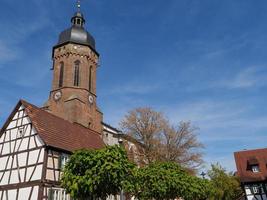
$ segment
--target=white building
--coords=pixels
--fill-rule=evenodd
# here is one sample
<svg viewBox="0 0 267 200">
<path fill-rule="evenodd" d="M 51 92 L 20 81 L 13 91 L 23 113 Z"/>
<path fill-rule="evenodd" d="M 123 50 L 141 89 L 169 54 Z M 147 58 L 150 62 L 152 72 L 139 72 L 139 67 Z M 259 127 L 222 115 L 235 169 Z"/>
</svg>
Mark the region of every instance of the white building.
<svg viewBox="0 0 267 200">
<path fill-rule="evenodd" d="M 138 160 L 143 157 L 139 147 L 134 140 L 121 134 L 120 131 L 107 124 L 103 123 L 103 114 L 97 106 L 96 83 L 96 73 L 98 66 L 99 53 L 96 50 L 95 40 L 92 36 L 84 27 L 85 20 L 78 6 L 78 10 L 71 19 L 72 26 L 65 30 L 59 35 L 59 39 L 52 52 L 53 66 L 52 65 L 53 75 L 52 88 L 48 100 L 41 109 L 25 101 L 20 100 L 10 115 L 0 132 L 0 200 L 70 200 L 70 198 L 60 186 L 60 180 L 62 173 L 62 169 L 73 151 L 86 148 L 89 149 L 97 149 L 102 148 L 106 145 L 124 144 L 128 152 L 130 157 L 138 164 L 142 163 Z"/>
<path fill-rule="evenodd" d="M 265 149 L 243 150 L 245 151 L 236 152 L 234 153 L 237 170 L 237 175 L 240 179 L 245 195 L 246 200 L 267 200 L 267 148 L 263 148 Z"/>
</svg>

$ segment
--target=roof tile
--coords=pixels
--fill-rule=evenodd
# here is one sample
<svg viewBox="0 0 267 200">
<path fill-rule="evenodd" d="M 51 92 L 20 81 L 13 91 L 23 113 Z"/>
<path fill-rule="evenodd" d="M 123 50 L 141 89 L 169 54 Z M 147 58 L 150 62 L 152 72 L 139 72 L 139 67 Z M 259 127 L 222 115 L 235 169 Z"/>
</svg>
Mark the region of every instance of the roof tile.
<svg viewBox="0 0 267 200">
<path fill-rule="evenodd" d="M 46 145 L 68 151 L 70 152 L 81 149 L 97 149 L 101 148 L 105 146 L 100 134 L 92 130 L 77 124 L 74 124 L 68 121 L 58 117 L 31 104 L 21 99 L 21 104 L 25 106 L 25 109 L 34 126 L 42 139 Z"/>
<path fill-rule="evenodd" d="M 262 181 L 266 180 L 267 176 L 267 166 L 266 168 L 267 160 L 267 147 L 263 149 L 247 150 L 234 153 L 237 170 L 237 174 L 240 178 L 241 182 L 251 182 Z M 252 171 L 248 169 L 248 165 L 253 165 L 258 163 L 259 167 L 259 172 L 252 172 Z"/>
</svg>

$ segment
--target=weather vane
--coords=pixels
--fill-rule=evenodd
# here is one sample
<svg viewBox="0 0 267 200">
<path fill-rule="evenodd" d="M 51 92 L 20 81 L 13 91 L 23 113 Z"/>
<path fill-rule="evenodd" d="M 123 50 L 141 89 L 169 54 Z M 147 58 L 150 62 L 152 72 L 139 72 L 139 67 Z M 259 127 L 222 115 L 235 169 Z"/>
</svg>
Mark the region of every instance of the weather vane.
<svg viewBox="0 0 267 200">
<path fill-rule="evenodd" d="M 77 6 L 78 12 L 80 12 L 81 6 L 81 1 L 79 0 L 77 0 Z"/>
</svg>

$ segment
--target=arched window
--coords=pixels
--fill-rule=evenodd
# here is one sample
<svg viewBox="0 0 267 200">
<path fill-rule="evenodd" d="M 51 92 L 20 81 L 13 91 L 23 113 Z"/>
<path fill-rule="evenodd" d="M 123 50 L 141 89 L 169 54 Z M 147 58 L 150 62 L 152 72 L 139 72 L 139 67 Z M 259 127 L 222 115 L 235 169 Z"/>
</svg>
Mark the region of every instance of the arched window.
<svg viewBox="0 0 267 200">
<path fill-rule="evenodd" d="M 79 74 L 80 68 L 79 70 L 80 66 L 80 61 L 78 60 L 74 62 L 74 86 L 79 86 Z"/>
<path fill-rule="evenodd" d="M 92 92 L 92 66 L 90 66 L 89 73 L 89 92 Z"/>
<path fill-rule="evenodd" d="M 60 67 L 59 71 L 60 69 L 59 74 L 59 81 L 58 86 L 61 87 L 63 86 L 64 70 L 64 63 L 62 62 L 60 62 Z"/>
</svg>

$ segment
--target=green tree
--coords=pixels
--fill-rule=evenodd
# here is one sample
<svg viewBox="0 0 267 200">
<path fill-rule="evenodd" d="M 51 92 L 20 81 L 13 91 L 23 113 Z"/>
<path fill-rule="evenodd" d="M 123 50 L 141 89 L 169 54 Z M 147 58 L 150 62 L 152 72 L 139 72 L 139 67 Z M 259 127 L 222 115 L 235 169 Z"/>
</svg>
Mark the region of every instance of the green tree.
<svg viewBox="0 0 267 200">
<path fill-rule="evenodd" d="M 231 173 L 227 173 L 225 169 L 217 163 L 218 164 L 215 164 L 211 165 L 211 170 L 208 171 L 208 175 L 215 191 L 214 198 L 212 199 L 217 200 L 233 200 L 238 199 L 243 195 L 243 191 L 240 185 L 240 182 L 236 176 L 235 176 Z"/>
<path fill-rule="evenodd" d="M 141 168 L 136 168 L 133 173 L 131 177 L 130 176 L 126 182 L 125 180 L 125 190 L 138 199 L 142 200 L 155 199 L 159 200 L 168 199 L 174 199 L 180 197 L 186 200 L 202 200 L 207 199 L 210 195 L 211 197 L 212 189 L 211 185 L 208 180 L 203 180 L 199 178 L 193 176 L 189 174 L 177 164 L 173 162 L 167 162 L 163 163 L 153 163 L 145 167 Z"/>
<path fill-rule="evenodd" d="M 80 150 L 71 155 L 69 160 L 64 169 L 62 180 L 62 185 L 71 196 L 73 198 L 82 200 L 85 199 L 98 199 L 96 198 L 105 199 L 109 195 L 114 195 L 119 194 L 122 188 L 122 183 L 131 172 L 134 166 L 133 164 L 129 163 L 126 153 L 121 147 L 117 146 L 111 146 L 104 149 L 98 150 Z"/>
</svg>

